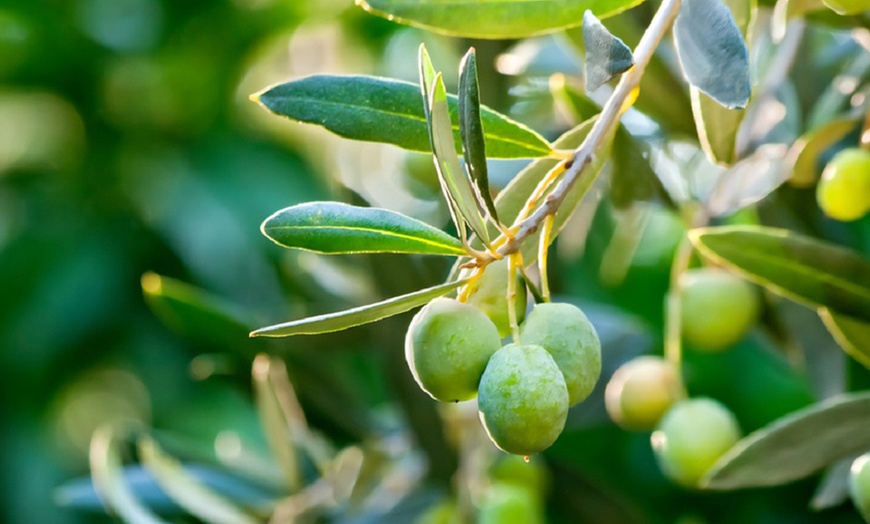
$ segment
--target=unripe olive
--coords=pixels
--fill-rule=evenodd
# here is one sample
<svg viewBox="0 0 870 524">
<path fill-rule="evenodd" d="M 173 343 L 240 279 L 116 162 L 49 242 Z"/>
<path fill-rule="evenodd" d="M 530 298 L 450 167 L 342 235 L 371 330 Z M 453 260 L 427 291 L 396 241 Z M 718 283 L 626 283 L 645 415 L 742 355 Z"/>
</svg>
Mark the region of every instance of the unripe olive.
<svg viewBox="0 0 870 524">
<path fill-rule="evenodd" d="M 860 512 L 866 522 L 870 522 L 870 453 L 865 453 L 854 460 L 850 468 L 849 483 L 849 492 L 854 505 Z"/>
<path fill-rule="evenodd" d="M 739 440 L 741 432 L 738 424 L 732 412 L 715 400 L 707 398 L 697 398 L 679 402 L 665 415 L 651 437 L 652 446 L 661 469 L 668 478 L 686 487 L 696 487 L 698 482 L 716 461 Z"/>
<path fill-rule="evenodd" d="M 494 483 L 486 492 L 481 502 L 478 515 L 477 524 L 543 524 L 545 521 L 542 503 L 536 495 L 527 489 L 510 484 Z"/>
<path fill-rule="evenodd" d="M 531 455 L 549 447 L 557 438 L 564 428 L 568 410 L 568 392 L 563 375 L 550 354 L 541 346 L 509 344 L 498 351 L 492 356 L 480 381 L 478 403 L 481 421 L 494 444 L 505 452 L 521 455 Z"/>
<path fill-rule="evenodd" d="M 495 482 L 514 485 L 524 488 L 543 498 L 548 490 L 550 481 L 548 469 L 537 456 L 524 458 L 517 455 L 502 454 L 491 467 L 489 473 L 489 479 Z"/>
<path fill-rule="evenodd" d="M 521 327 L 520 339 L 523 344 L 535 344 L 544 347 L 551 355 L 564 376 L 569 395 L 569 406 L 573 406 L 586 399 L 595 387 L 601 372 L 601 345 L 596 331 L 583 312 L 575 306 L 567 303 L 542 303 L 535 306 Z"/>
<path fill-rule="evenodd" d="M 413 524 L 462 524 L 463 520 L 457 507 L 456 503 L 452 500 L 446 500 L 430 507 L 426 510 L 414 520 Z"/>
<path fill-rule="evenodd" d="M 758 318 L 760 307 L 759 297 L 753 285 L 739 277 L 725 271 L 713 268 L 697 268 L 685 272 L 680 280 L 682 333 L 684 339 L 697 349 L 708 352 L 722 351 L 742 339 Z"/>
<path fill-rule="evenodd" d="M 405 345 L 405 356 L 414 378 L 423 390 L 435 399 L 446 402 L 468 400 L 476 395 L 479 382 L 490 358 L 500 348 L 501 340 L 495 326 L 485 315 L 472 306 L 442 296 L 433 300 L 415 315 L 407 331 Z"/>
<path fill-rule="evenodd" d="M 852 221 L 862 217 L 870 210 L 870 152 L 855 148 L 841 150 L 827 165 L 817 186 L 817 202 L 825 214 L 837 220 L 844 221 Z"/>
<path fill-rule="evenodd" d="M 617 424 L 625 429 L 638 430 L 649 430 L 654 428 L 661 418 L 674 403 L 686 396 L 678 368 L 659 356 L 641 356 L 622 365 L 612 376 L 605 389 L 605 406 L 610 416 Z"/>
<path fill-rule="evenodd" d="M 511 334 L 507 296 L 506 297 L 508 278 L 508 259 L 502 259 L 491 263 L 486 267 L 482 276 L 470 285 L 470 293 L 467 303 L 476 307 L 489 317 L 498 329 L 500 336 L 505 337 Z M 515 303 L 517 318 L 517 322 L 521 322 L 524 317 L 526 306 L 526 294 L 517 275 L 518 282 Z M 459 277 L 468 276 L 468 272 L 464 271 Z"/>
</svg>

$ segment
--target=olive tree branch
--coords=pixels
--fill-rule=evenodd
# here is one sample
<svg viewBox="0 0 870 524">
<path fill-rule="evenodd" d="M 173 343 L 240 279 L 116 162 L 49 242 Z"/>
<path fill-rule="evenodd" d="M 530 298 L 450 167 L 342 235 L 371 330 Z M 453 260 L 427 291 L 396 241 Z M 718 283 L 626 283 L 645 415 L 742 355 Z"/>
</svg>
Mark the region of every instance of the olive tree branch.
<svg viewBox="0 0 870 524">
<path fill-rule="evenodd" d="M 638 85 L 655 50 L 671 26 L 679 10 L 681 0 L 664 0 L 643 35 L 634 52 L 635 65 L 623 75 L 598 117 L 587 137 L 575 151 L 571 159 L 567 161 L 565 175 L 553 191 L 544 199 L 544 203 L 531 215 L 511 227 L 511 231 L 516 231 L 515 235 L 497 248 L 496 255 L 500 258 L 517 252 L 524 240 L 536 232 L 547 217 L 554 215 L 595 154 L 613 132 L 623 111 L 623 107 Z"/>
</svg>

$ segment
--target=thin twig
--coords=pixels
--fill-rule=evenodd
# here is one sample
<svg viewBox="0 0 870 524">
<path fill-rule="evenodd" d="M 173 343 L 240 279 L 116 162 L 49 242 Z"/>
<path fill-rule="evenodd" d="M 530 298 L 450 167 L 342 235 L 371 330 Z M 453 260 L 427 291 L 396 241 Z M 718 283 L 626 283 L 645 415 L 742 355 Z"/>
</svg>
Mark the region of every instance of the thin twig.
<svg viewBox="0 0 870 524">
<path fill-rule="evenodd" d="M 681 0 L 664 0 L 634 51 L 635 65 L 623 75 L 601 112 L 587 137 L 574 153 L 572 160 L 567 161 L 567 167 L 564 177 L 554 190 L 545 198 L 543 203 L 532 215 L 511 227 L 517 234 L 497 249 L 497 255 L 503 257 L 518 251 L 524 240 L 536 232 L 546 217 L 555 213 L 596 153 L 611 134 L 618 122 L 625 103 L 639 83 L 648 64 L 660 42 L 670 28 L 679 10 Z"/>
</svg>

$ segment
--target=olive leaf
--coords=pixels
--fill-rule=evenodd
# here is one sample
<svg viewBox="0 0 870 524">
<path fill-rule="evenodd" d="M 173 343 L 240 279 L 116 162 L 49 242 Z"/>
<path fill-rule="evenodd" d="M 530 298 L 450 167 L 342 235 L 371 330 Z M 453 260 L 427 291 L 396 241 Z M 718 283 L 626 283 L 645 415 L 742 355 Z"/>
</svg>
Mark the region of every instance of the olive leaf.
<svg viewBox="0 0 870 524">
<path fill-rule="evenodd" d="M 587 10 L 583 16 L 583 36 L 586 52 L 586 91 L 591 93 L 610 80 L 634 66 L 634 59 L 631 49 L 619 38 L 611 34 L 592 12 Z"/>
</svg>

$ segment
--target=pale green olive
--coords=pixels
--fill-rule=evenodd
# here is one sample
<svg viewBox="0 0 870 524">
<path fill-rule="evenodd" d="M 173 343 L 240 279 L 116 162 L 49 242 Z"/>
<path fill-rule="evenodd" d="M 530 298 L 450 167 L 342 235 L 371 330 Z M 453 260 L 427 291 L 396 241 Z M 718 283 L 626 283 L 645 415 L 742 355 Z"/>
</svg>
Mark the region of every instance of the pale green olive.
<svg viewBox="0 0 870 524">
<path fill-rule="evenodd" d="M 854 505 L 859 511 L 866 522 L 870 522 L 870 453 L 865 453 L 854 460 L 850 468 L 849 481 L 849 493 Z"/>
<path fill-rule="evenodd" d="M 518 455 L 530 455 L 544 450 L 554 442 L 563 430 L 568 412 L 568 391 L 562 374 L 551 355 L 541 346 L 509 344 L 495 353 L 490 360 L 480 381 L 478 401 L 481 420 L 491 439 L 501 450 Z"/>
<path fill-rule="evenodd" d="M 491 263 L 486 267 L 482 276 L 470 285 L 469 296 L 467 303 L 476 307 L 489 317 L 496 326 L 501 336 L 506 337 L 511 334 L 507 296 L 508 270 L 508 259 L 502 259 Z M 526 306 L 526 294 L 520 279 L 517 275 L 517 280 L 515 304 L 517 316 L 517 322 L 521 322 L 524 317 Z M 460 278 L 470 275 L 467 270 L 461 273 Z"/>
<path fill-rule="evenodd" d="M 481 502 L 478 513 L 477 524 L 544 524 L 545 520 L 542 502 L 535 494 L 524 488 L 515 485 L 499 483 L 494 483 L 486 491 Z"/>
<path fill-rule="evenodd" d="M 757 320 L 760 309 L 760 300 L 757 292 L 753 285 L 741 278 L 725 271 L 713 268 L 699 268 L 686 271 L 680 280 L 681 296 L 681 321 L 683 339 L 696 349 L 707 352 L 715 352 L 724 350 L 741 340 Z"/>
<path fill-rule="evenodd" d="M 567 303 L 542 303 L 535 306 L 521 327 L 520 339 L 523 344 L 534 344 L 542 346 L 550 353 L 563 374 L 568 388 L 570 406 L 576 405 L 587 398 L 594 388 L 600 376 L 601 370 L 601 345 L 596 331 L 583 312 L 575 306 Z"/>
<path fill-rule="evenodd" d="M 475 397 L 480 379 L 491 356 L 500 348 L 501 340 L 496 328 L 490 320 L 476 308 L 453 299 L 440 297 L 433 300 L 415 315 L 407 331 L 405 345 L 405 356 L 414 378 L 423 390 L 435 399 L 446 402 L 468 400 Z"/>
<path fill-rule="evenodd" d="M 649 430 L 654 428 L 666 411 L 676 402 L 686 396 L 678 368 L 659 356 L 641 356 L 622 365 L 612 376 L 605 389 L 605 406 L 611 418 L 621 427 L 632 430 Z"/>
<path fill-rule="evenodd" d="M 698 482 L 716 461 L 740 439 L 741 432 L 735 417 L 727 408 L 717 401 L 707 398 L 698 398 L 682 401 L 673 406 L 663 418 L 650 438 L 656 458 L 664 474 L 673 481 L 686 487 L 697 487 Z"/>
<path fill-rule="evenodd" d="M 817 186 L 817 202 L 825 214 L 837 220 L 844 221 L 851 221 L 859 219 L 870 211 L 870 152 L 856 148 L 841 150 L 827 165 Z"/>
</svg>

